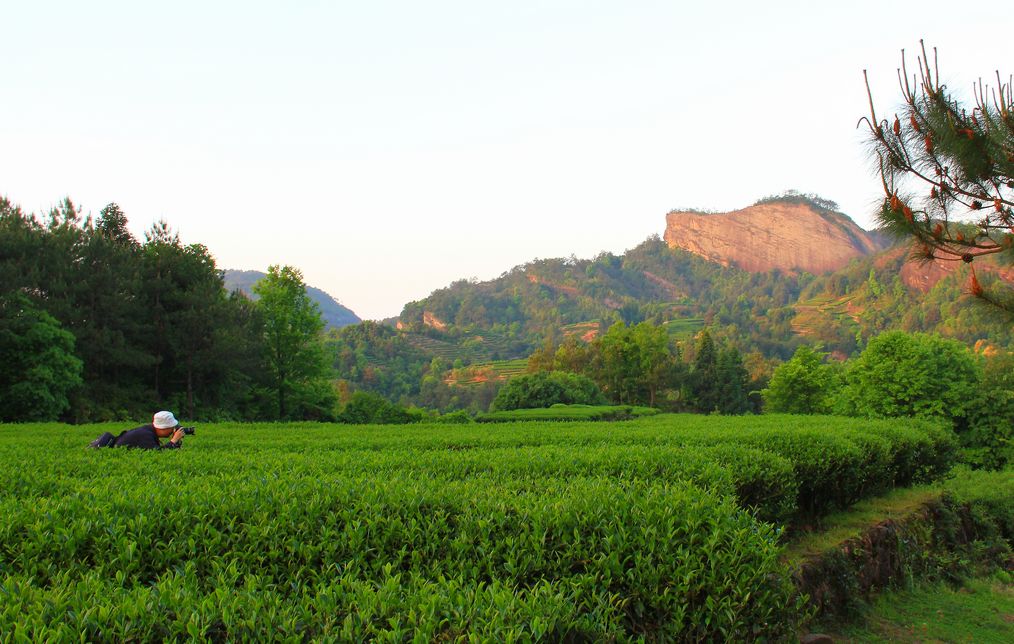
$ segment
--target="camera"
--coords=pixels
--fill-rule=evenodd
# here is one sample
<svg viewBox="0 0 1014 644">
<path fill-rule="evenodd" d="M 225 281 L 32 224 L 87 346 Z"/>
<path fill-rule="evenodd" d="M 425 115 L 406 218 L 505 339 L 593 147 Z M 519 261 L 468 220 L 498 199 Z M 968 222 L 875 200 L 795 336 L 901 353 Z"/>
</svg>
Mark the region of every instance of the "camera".
<svg viewBox="0 0 1014 644">
<path fill-rule="evenodd" d="M 195 433 L 195 427 L 182 427 L 178 428 L 185 434 L 183 435 L 194 435 Z"/>
</svg>

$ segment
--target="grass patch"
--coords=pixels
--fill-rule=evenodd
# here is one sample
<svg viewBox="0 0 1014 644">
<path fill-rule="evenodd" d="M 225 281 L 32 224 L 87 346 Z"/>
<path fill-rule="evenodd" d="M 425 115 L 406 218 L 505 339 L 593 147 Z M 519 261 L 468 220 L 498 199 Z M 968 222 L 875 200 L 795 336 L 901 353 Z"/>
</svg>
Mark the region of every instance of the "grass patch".
<svg viewBox="0 0 1014 644">
<path fill-rule="evenodd" d="M 842 542 L 860 535 L 872 526 L 889 519 L 898 519 L 907 515 L 923 505 L 940 497 L 942 490 L 937 486 L 918 486 L 910 488 L 901 488 L 890 491 L 885 495 L 860 501 L 847 511 L 826 516 L 815 526 L 806 526 L 795 534 L 788 544 L 783 556 L 787 563 L 796 564 L 809 557 L 818 555 L 831 549 L 839 547 Z"/>
<path fill-rule="evenodd" d="M 830 634 L 837 640 L 845 642 L 1010 642 L 1014 637 L 1014 588 L 1010 574 L 1001 572 L 992 577 L 967 580 L 958 589 L 939 583 L 920 586 L 910 590 L 885 592 L 874 602 L 862 623 Z"/>
</svg>

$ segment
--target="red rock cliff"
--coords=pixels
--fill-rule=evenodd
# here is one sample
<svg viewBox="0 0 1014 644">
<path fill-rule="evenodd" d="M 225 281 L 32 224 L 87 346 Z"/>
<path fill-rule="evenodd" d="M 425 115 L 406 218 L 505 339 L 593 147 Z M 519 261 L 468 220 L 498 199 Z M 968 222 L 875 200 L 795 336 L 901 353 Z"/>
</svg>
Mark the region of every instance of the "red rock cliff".
<svg viewBox="0 0 1014 644">
<path fill-rule="evenodd" d="M 734 266 L 748 271 L 765 272 L 776 268 L 786 272 L 807 272 L 817 274 L 842 268 L 852 259 L 881 250 L 869 234 L 844 215 L 822 211 L 805 204 L 774 201 L 727 213 L 705 214 L 690 212 L 672 212 L 667 215 L 667 227 L 663 238 L 671 248 L 680 248 L 726 266 Z"/>
</svg>

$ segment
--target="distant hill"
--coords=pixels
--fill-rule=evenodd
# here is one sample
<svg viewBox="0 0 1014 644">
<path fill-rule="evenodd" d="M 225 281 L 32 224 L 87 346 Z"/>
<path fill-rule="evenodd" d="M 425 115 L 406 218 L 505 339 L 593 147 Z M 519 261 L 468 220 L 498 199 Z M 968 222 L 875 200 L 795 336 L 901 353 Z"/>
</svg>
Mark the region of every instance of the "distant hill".
<svg viewBox="0 0 1014 644">
<path fill-rule="evenodd" d="M 406 304 L 395 325 L 404 333 L 417 334 L 457 346 L 445 354 L 465 360 L 483 355 L 494 361 L 522 358 L 549 339 L 557 343 L 570 336 L 590 341 L 616 320 L 631 323 L 647 320 L 666 325 L 673 335 L 689 335 L 705 324 L 743 349 L 786 360 L 800 343 L 818 343 L 842 356 L 854 353 L 873 335 L 892 328 L 940 333 L 972 344 L 979 341 L 1007 346 L 1012 344 L 1012 329 L 994 321 L 961 296 L 968 279 L 966 267 L 906 264 L 907 248 L 891 245 L 878 231 L 864 231 L 830 202 L 791 194 L 785 198 L 768 198 L 749 208 L 727 214 L 669 213 L 665 242 L 656 235 L 621 255 L 602 253 L 591 259 L 542 259 L 517 266 L 496 279 L 484 282 L 459 280 L 421 300 Z M 1002 279 L 1014 277 L 993 269 Z"/>
<path fill-rule="evenodd" d="M 362 321 L 354 312 L 340 304 L 337 300 L 327 293 L 317 288 L 307 285 L 307 294 L 319 306 L 322 317 L 328 328 L 340 328 L 358 323 Z M 230 292 L 238 289 L 251 298 L 256 299 L 251 289 L 256 282 L 267 275 L 263 272 L 248 270 L 224 270 L 225 288 Z"/>
<path fill-rule="evenodd" d="M 519 371 L 534 349 L 574 341 L 591 342 L 614 323 L 648 321 L 664 327 L 686 355 L 695 349 L 694 336 L 706 325 L 715 339 L 735 344 L 760 374 L 775 360 L 787 360 L 800 344 L 817 345 L 841 359 L 857 353 L 871 337 L 890 329 L 939 333 L 987 352 L 990 346 L 1014 348 L 1014 328 L 967 299 L 968 267 L 956 262 L 945 265 L 909 263 L 906 245 L 892 245 L 880 232 L 860 229 L 831 202 L 791 195 L 763 200 L 751 209 L 738 237 L 747 236 L 747 229 L 772 229 L 768 248 L 754 244 L 756 252 L 773 260 L 768 265 L 750 264 L 735 235 L 738 223 L 726 215 L 695 213 L 711 220 L 697 237 L 712 250 L 706 254 L 670 244 L 655 235 L 620 255 L 604 252 L 592 258 L 539 259 L 516 267 L 489 281 L 459 280 L 405 306 L 397 319 L 348 327 L 332 335 L 339 358 L 338 371 L 353 387 L 374 391 L 404 403 L 446 407 L 459 395 L 486 406 L 489 387 Z M 984 260 L 980 273 L 1014 281 L 1014 272 Z M 822 254 L 796 253 L 795 245 L 803 240 L 816 249 L 833 246 L 838 249 Z M 719 253 L 711 235 L 724 237 L 730 255 Z M 442 370 L 436 379 L 423 377 L 433 365 Z M 824 270 L 813 258 L 838 266 Z M 439 399 L 441 383 L 452 391 Z"/>
</svg>

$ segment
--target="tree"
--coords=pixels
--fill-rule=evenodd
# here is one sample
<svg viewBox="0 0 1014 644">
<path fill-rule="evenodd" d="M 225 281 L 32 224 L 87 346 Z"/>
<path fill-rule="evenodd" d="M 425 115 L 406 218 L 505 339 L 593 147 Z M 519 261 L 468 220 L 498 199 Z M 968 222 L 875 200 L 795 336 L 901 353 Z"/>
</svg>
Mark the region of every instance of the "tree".
<svg viewBox="0 0 1014 644">
<path fill-rule="evenodd" d="M 639 403 L 655 406 L 660 390 L 674 388 L 675 360 L 670 348 L 666 330 L 647 322 L 628 327 L 621 322 L 616 322 L 593 345 L 594 359 L 590 361 L 590 367 L 595 379 L 610 397 L 620 403 Z"/>
<path fill-rule="evenodd" d="M 773 373 L 768 387 L 762 391 L 766 411 L 774 413 L 805 414 L 826 414 L 832 412 L 835 392 L 836 377 L 832 366 L 824 362 L 826 354 L 804 344 L 798 348 L 790 360 L 778 366 Z"/>
<path fill-rule="evenodd" d="M 68 393 L 81 384 L 82 363 L 74 354 L 74 336 L 62 328 L 57 320 L 44 311 L 35 308 L 26 296 L 16 293 L 0 298 L 0 422 L 55 420 L 69 405 Z"/>
<path fill-rule="evenodd" d="M 995 255 L 1004 263 L 1014 264 L 1014 89 L 1011 83 L 1003 83 L 997 71 L 997 87 L 973 85 L 974 103 L 966 106 L 954 98 L 948 88 L 941 84 L 935 49 L 932 66 L 921 41 L 921 56 L 917 56 L 918 72 L 910 78 L 903 49 L 899 77 L 903 100 L 902 115 L 895 115 L 893 121 L 878 120 L 867 80 L 867 91 L 870 99 L 869 142 L 877 162 L 885 196 L 878 220 L 891 234 L 914 241 L 914 257 L 923 260 L 961 261 L 971 265 L 970 293 L 1014 315 L 1014 290 L 994 283 L 990 289 L 983 286 L 985 275 L 977 275 L 971 262 L 980 256 Z"/>
<path fill-rule="evenodd" d="M 252 290 L 258 297 L 257 306 L 263 317 L 264 358 L 269 388 L 275 394 L 277 418 L 286 419 L 308 414 L 315 416 L 326 412 L 329 404 L 333 407 L 336 400 L 333 387 L 325 387 L 331 374 L 331 361 L 322 340 L 323 322 L 316 304 L 308 297 L 301 272 L 293 267 L 273 265 L 269 269 L 267 275 L 255 284 Z"/>
<path fill-rule="evenodd" d="M 975 355 L 959 342 L 933 335 L 892 331 L 874 337 L 848 368 L 842 402 L 847 415 L 883 418 L 904 416 L 947 419 L 959 431 L 967 429 L 969 417 L 978 402 L 981 367 Z"/>
<path fill-rule="evenodd" d="M 126 228 L 127 218 L 116 204 L 109 204 L 94 223 L 87 219 L 82 228 L 80 242 L 73 257 L 56 257 L 53 262 L 64 262 L 76 268 L 73 286 L 66 291 L 65 300 L 73 314 L 68 320 L 75 335 L 78 352 L 84 363 L 84 386 L 74 401 L 74 415 L 80 419 L 109 419 L 146 413 L 152 401 L 147 376 L 156 358 L 149 350 L 148 313 L 141 295 L 142 285 L 140 246 Z"/>
</svg>

